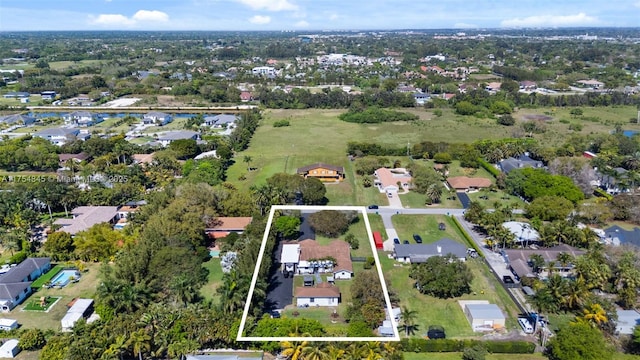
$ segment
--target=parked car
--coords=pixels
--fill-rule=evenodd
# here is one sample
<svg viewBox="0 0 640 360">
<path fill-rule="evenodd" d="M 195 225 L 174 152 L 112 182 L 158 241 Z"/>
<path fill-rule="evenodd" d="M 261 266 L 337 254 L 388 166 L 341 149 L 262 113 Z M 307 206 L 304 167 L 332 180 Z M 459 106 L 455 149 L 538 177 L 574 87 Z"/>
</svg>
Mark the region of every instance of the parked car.
<svg viewBox="0 0 640 360">
<path fill-rule="evenodd" d="M 400 244 L 400 240 L 398 238 L 394 238 L 393 240 L 394 244 Z"/>
<path fill-rule="evenodd" d="M 422 243 L 422 239 L 418 234 L 414 234 L 413 236 L 413 240 L 414 239 L 416 243 L 420 244 Z"/>
<path fill-rule="evenodd" d="M 445 339 L 446 335 L 443 327 L 438 325 L 430 325 L 426 336 L 430 339 Z"/>
<path fill-rule="evenodd" d="M 271 318 L 278 319 L 276 318 L 281 318 L 281 316 L 280 312 L 279 312 L 275 310 L 273 311 L 271 311 L 270 314 Z"/>
<path fill-rule="evenodd" d="M 403 244 L 409 244 L 411 243 L 407 240 L 405 240 L 404 239 Z"/>
<path fill-rule="evenodd" d="M 368 209 L 377 209 L 380 207 L 377 205 L 370 205 L 369 204 Z"/>
</svg>

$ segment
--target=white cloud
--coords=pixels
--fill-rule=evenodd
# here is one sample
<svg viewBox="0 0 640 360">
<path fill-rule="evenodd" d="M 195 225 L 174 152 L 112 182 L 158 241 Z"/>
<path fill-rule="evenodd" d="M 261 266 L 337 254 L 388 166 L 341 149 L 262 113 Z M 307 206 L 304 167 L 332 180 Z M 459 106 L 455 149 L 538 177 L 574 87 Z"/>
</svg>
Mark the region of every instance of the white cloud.
<svg viewBox="0 0 640 360">
<path fill-rule="evenodd" d="M 99 16 L 95 17 L 90 16 L 90 24 L 113 26 L 114 25 L 127 26 L 135 25 L 135 21 L 132 20 L 123 15 L 119 14 L 100 14 Z"/>
<path fill-rule="evenodd" d="M 115 27 L 120 26 L 131 27 L 145 23 L 169 22 L 169 15 L 163 12 L 155 10 L 139 10 L 130 18 L 121 14 L 101 14 L 96 17 L 91 15 L 89 17 L 89 23 L 93 25 L 98 25 L 110 27 Z"/>
<path fill-rule="evenodd" d="M 255 15 L 249 19 L 249 23 L 250 22 L 254 24 L 267 24 L 271 22 L 271 18 L 269 16 Z"/>
<path fill-rule="evenodd" d="M 597 17 L 590 16 L 583 13 L 579 13 L 574 15 L 549 15 L 531 16 L 524 18 L 514 18 L 501 21 L 501 27 L 539 27 L 550 26 L 554 27 L 569 26 L 592 25 L 597 24 L 599 21 Z"/>
<path fill-rule="evenodd" d="M 150 10 L 140 10 L 135 13 L 132 19 L 136 21 L 151 21 L 158 22 L 156 21 L 165 22 L 169 20 L 169 14 L 160 11 L 154 10 L 148 11 Z"/>
<path fill-rule="evenodd" d="M 308 21 L 302 20 L 297 22 L 293 25 L 296 27 L 308 27 L 309 25 Z"/>
<path fill-rule="evenodd" d="M 454 24 L 454 28 L 460 29 L 467 28 L 478 28 L 478 26 L 474 24 L 464 23 L 460 22 Z"/>
<path fill-rule="evenodd" d="M 250 7 L 255 10 L 280 11 L 294 11 L 298 9 L 298 6 L 288 0 L 235 0 L 245 5 Z"/>
</svg>

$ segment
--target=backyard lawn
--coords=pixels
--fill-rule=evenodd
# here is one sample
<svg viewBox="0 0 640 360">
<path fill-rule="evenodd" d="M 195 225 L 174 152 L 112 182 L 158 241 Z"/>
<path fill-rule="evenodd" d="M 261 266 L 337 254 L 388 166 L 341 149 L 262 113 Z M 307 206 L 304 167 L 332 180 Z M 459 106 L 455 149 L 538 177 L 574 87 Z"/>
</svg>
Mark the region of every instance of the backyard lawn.
<svg viewBox="0 0 640 360">
<path fill-rule="evenodd" d="M 60 330 L 60 321 L 67 311 L 67 305 L 75 298 L 94 298 L 96 287 L 99 281 L 98 276 L 100 264 L 86 264 L 87 271 L 83 272 L 79 281 L 75 283 L 71 282 L 62 289 L 52 288 L 48 289 L 42 288 L 36 291 L 21 304 L 12 310 L 6 317 L 16 319 L 23 328 L 34 328 Z M 24 311 L 23 309 L 34 301 L 38 303 L 40 298 L 49 296 L 51 298 L 60 297 L 60 300 L 48 309 L 48 312 L 36 311 Z"/>
<path fill-rule="evenodd" d="M 445 215 L 392 215 L 392 221 L 401 241 L 408 240 L 412 243 L 415 243 L 412 236 L 413 234 L 417 234 L 421 236 L 424 243 L 432 243 L 444 238 L 449 238 L 457 241 L 463 244 L 466 244 L 462 235 L 450 217 Z M 445 231 L 439 230 L 439 223 L 445 223 Z"/>
<path fill-rule="evenodd" d="M 212 258 L 202 265 L 209 271 L 206 284 L 201 288 L 200 292 L 204 299 L 209 300 L 215 301 L 219 300 L 219 296 L 216 291 L 221 284 L 223 275 L 222 269 L 220 263 L 220 258 Z"/>
</svg>

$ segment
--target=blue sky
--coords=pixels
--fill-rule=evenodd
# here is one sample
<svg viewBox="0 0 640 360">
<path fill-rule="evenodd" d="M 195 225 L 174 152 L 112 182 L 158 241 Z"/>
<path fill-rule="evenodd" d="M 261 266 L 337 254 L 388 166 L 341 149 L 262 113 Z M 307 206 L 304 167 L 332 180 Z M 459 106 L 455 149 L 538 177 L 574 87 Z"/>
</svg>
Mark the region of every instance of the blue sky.
<svg viewBox="0 0 640 360">
<path fill-rule="evenodd" d="M 573 27 L 640 27 L 640 0 L 417 0 L 188 0 L 0 0 L 0 31 L 59 30 L 334 30 L 466 28 Z"/>
</svg>

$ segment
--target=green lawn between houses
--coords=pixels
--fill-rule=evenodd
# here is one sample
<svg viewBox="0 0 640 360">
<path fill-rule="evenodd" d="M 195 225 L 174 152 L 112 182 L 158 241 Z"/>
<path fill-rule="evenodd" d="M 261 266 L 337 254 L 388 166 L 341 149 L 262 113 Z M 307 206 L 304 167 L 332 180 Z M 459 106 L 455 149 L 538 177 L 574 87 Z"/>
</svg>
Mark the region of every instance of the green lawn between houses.
<svg viewBox="0 0 640 360">
<path fill-rule="evenodd" d="M 34 291 L 41 288 L 46 282 L 48 282 L 61 271 L 64 267 L 63 265 L 59 264 L 51 268 L 48 272 L 41 276 L 33 282 L 31 286 L 34 290 Z"/>
<path fill-rule="evenodd" d="M 207 280 L 206 284 L 200 289 L 200 293 L 204 299 L 216 302 L 220 299 L 220 295 L 217 294 L 217 289 L 220 285 L 221 287 L 223 274 L 220 262 L 220 258 L 212 258 L 203 264 L 203 267 L 207 269 L 209 273 L 208 272 Z"/>
<path fill-rule="evenodd" d="M 414 243 L 413 234 L 417 234 L 421 236 L 423 243 L 432 243 L 444 238 L 449 238 L 458 241 L 463 244 L 466 244 L 463 239 L 462 235 L 450 217 L 445 215 L 392 215 L 392 221 L 401 241 L 408 239 L 410 243 Z M 445 223 L 445 231 L 439 230 L 439 223 Z"/>
</svg>

